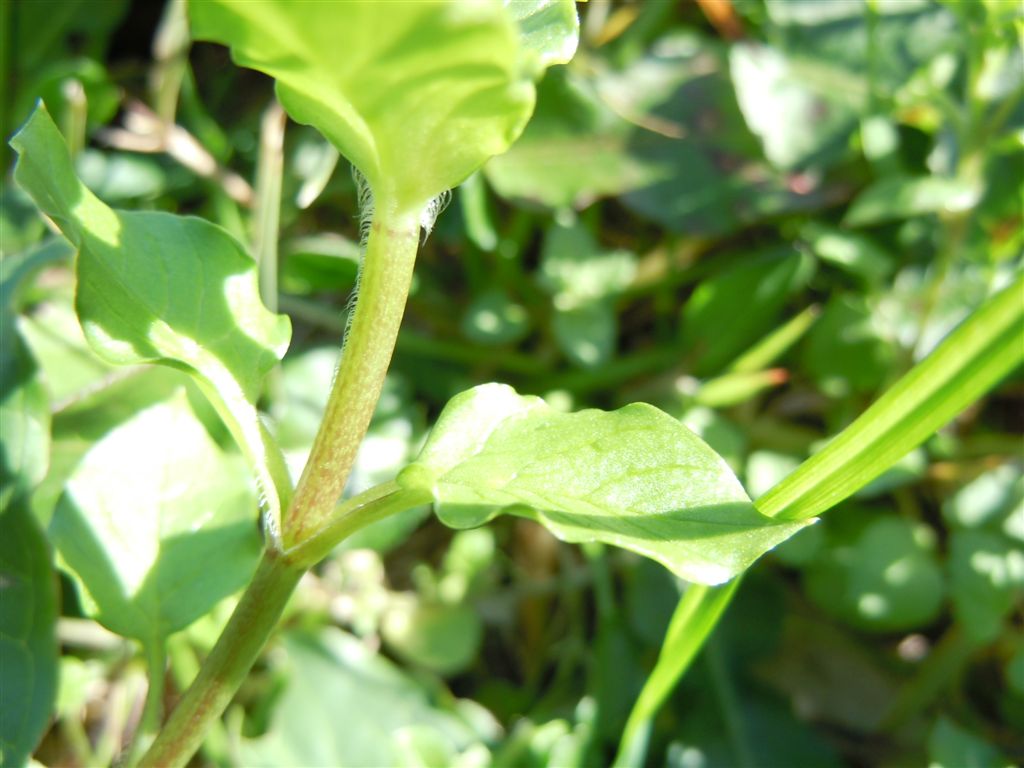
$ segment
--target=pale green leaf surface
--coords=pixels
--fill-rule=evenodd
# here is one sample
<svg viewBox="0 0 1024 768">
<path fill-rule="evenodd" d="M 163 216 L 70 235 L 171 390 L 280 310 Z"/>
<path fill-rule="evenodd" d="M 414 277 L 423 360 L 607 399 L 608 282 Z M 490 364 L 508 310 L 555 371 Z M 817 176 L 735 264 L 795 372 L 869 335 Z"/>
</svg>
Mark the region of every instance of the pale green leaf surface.
<svg viewBox="0 0 1024 768">
<path fill-rule="evenodd" d="M 459 528 L 479 526 L 503 511 L 533 518 L 567 542 L 596 541 L 622 547 L 655 559 L 683 578 L 707 584 L 722 583 L 746 569 L 759 556 L 794 533 L 803 525 L 777 524 L 758 514 L 725 462 L 680 423 L 649 405 L 634 404 L 613 412 L 590 410 L 568 415 L 554 411 L 538 398 L 521 396 L 505 385 L 489 384 L 465 392 L 450 400 L 418 459 L 401 473 L 398 483 L 408 489 L 430 490 L 435 497 L 437 514 L 444 523 Z"/>
<path fill-rule="evenodd" d="M 252 511 L 256 504 L 241 466 L 218 448 L 193 413 L 181 391 L 174 398 L 145 409 L 95 443 L 71 475 L 50 524 L 50 534 L 66 564 L 82 586 L 88 613 L 114 632 L 152 643 L 192 623 L 222 599 L 245 585 L 252 574 L 260 551 L 260 539 Z"/>
<path fill-rule="evenodd" d="M 264 375 L 281 359 L 290 338 L 289 319 L 271 313 L 260 303 L 255 263 L 224 230 L 204 220 L 155 212 L 127 212 L 111 210 L 90 192 L 75 175 L 63 139 L 44 108 L 40 106 L 11 143 L 20 156 L 14 177 L 78 249 L 76 310 L 87 340 L 98 355 L 115 364 L 161 362 L 191 371 L 230 429 L 252 464 L 274 525 L 290 483 L 280 455 L 262 424 L 255 406 Z"/>
<path fill-rule="evenodd" d="M 536 66 L 552 53 L 559 38 L 543 39 L 540 16 L 524 14 L 529 49 L 522 48 L 512 16 L 497 2 L 335 3 L 246 2 L 242 0 L 217 0 L 190 4 L 194 37 L 230 45 L 235 62 L 276 77 L 279 100 L 294 119 L 319 129 L 367 178 L 380 206 L 384 202 L 404 210 L 421 208 L 436 196 L 464 180 L 488 158 L 505 151 L 522 130 L 534 106 L 534 91 L 527 65 Z"/>
<path fill-rule="evenodd" d="M 901 379 L 850 426 L 784 480 L 757 501 L 757 508 L 767 515 L 801 520 L 821 514 L 871 481 L 996 384 L 1004 376 L 1024 362 L 1024 277 L 1018 277 L 1012 284 L 983 304 L 924 360 Z"/>
<path fill-rule="evenodd" d="M 46 541 L 27 508 L 16 503 L 0 517 L 0 659 L 0 767 L 19 768 L 25 764 L 47 727 L 56 700 L 58 648 L 55 633 L 57 613 L 56 582 Z"/>
</svg>

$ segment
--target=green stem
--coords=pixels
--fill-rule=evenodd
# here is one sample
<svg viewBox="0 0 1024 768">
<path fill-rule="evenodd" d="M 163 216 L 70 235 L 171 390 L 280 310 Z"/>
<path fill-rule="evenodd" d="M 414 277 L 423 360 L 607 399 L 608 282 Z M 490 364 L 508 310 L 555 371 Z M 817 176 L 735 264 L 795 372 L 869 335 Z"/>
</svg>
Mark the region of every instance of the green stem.
<svg viewBox="0 0 1024 768">
<path fill-rule="evenodd" d="M 614 763 L 616 767 L 642 765 L 651 722 L 678 680 L 690 665 L 731 600 L 740 582 L 739 577 L 723 585 L 714 587 L 693 584 L 687 588 L 673 615 L 655 668 L 649 676 L 628 718 Z"/>
<path fill-rule="evenodd" d="M 389 485 L 354 500 L 337 516 L 335 509 L 378 400 L 397 337 L 412 276 L 419 231 L 417 216 L 380 206 L 372 223 L 360 279 L 360 292 L 325 415 L 283 523 L 284 545 L 291 545 L 287 557 L 272 539 L 252 580 L 209 657 L 142 761 L 141 766 L 184 766 L 199 747 L 212 721 L 220 717 L 250 670 L 279 619 L 290 596 L 312 558 L 326 553 L 345 535 L 373 520 L 424 501 L 420 496 Z"/>
<path fill-rule="evenodd" d="M 703 658 L 706 664 L 718 702 L 736 764 L 740 768 L 752 768 L 756 764 L 743 721 L 743 715 L 730 673 L 718 642 L 712 641 L 707 643 Z"/>
<path fill-rule="evenodd" d="M 306 569 L 291 564 L 277 553 L 269 549 L 264 555 L 250 584 L 196 679 L 178 703 L 163 729 L 142 759 L 140 766 L 157 766 L 169 768 L 185 765 L 200 746 L 212 721 L 219 718 L 248 673 L 277 623 L 291 594 Z"/>
<path fill-rule="evenodd" d="M 199 656 L 190 641 L 186 633 L 179 633 L 168 639 L 169 671 L 172 679 L 178 690 L 185 690 L 198 674 L 201 668 Z M 210 726 L 199 752 L 209 764 L 220 766 L 228 764 L 229 749 L 227 732 L 222 721 L 216 719 L 210 722 Z"/>
<path fill-rule="evenodd" d="M 160 726 L 167 662 L 166 640 L 162 637 L 156 637 L 144 645 L 145 652 L 148 686 L 142 713 L 134 734 L 128 752 L 129 757 L 127 761 L 130 765 Z"/>
<path fill-rule="evenodd" d="M 380 204 L 370 227 L 366 253 L 359 278 L 358 297 L 325 415 L 283 524 L 283 537 L 286 549 L 300 544 L 318 532 L 332 514 L 345 486 L 359 445 L 365 434 L 377 403 L 394 348 L 405 306 L 413 271 L 419 232 L 418 217 L 408 212 L 397 213 Z"/>
<path fill-rule="evenodd" d="M 395 480 L 374 487 L 346 501 L 336 509 L 330 521 L 311 536 L 284 553 L 289 562 L 301 567 L 309 567 L 323 559 L 340 542 L 356 531 L 375 521 L 432 501 L 432 495 L 426 491 L 402 489 Z"/>
<path fill-rule="evenodd" d="M 272 312 L 278 312 L 278 247 L 283 167 L 283 148 L 286 114 L 278 102 L 274 100 L 264 113 L 261 123 L 260 146 L 256 185 L 256 207 L 253 230 L 253 252 L 259 267 L 259 284 L 261 297 L 265 306 Z"/>
</svg>

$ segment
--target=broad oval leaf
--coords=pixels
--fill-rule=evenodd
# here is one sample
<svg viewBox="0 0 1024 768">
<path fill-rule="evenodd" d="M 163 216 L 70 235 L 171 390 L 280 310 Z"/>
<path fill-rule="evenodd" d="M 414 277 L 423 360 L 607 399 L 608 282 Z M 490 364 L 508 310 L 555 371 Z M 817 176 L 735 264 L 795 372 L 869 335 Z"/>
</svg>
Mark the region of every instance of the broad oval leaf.
<svg viewBox="0 0 1024 768">
<path fill-rule="evenodd" d="M 531 76 L 544 65 L 567 59 L 575 49 L 575 28 L 565 35 L 566 6 L 575 18 L 571 2 L 513 4 L 511 12 L 497 2 L 315 3 L 298 4 L 285 1 L 210 0 L 189 4 L 194 38 L 228 44 L 237 63 L 276 77 L 279 100 L 295 120 L 316 127 L 364 174 L 380 204 L 394 205 L 401 210 L 414 210 L 464 180 L 488 158 L 504 151 L 519 135 L 533 108 L 534 92 Z M 513 17 L 521 17 L 522 33 Z"/>
<path fill-rule="evenodd" d="M 540 398 L 519 396 L 511 387 L 490 383 L 455 396 L 445 409 L 417 461 L 402 471 L 397 482 L 407 489 L 427 489 L 433 493 L 439 518 L 450 527 L 474 527 L 503 512 L 534 518 L 560 538 L 572 542 L 597 541 L 622 547 L 655 559 L 684 579 L 705 584 L 720 584 L 743 571 L 762 554 L 795 533 L 802 525 L 781 525 L 757 512 L 726 463 L 684 425 L 650 405 L 636 403 L 613 412 L 589 410 L 567 415 L 549 408 Z"/>
<path fill-rule="evenodd" d="M 243 587 L 251 576 L 260 552 L 260 539 L 251 512 L 255 502 L 240 466 L 218 448 L 191 410 L 182 390 L 173 397 L 146 409 L 109 433 L 92 447 L 69 478 L 50 524 L 50 534 L 63 560 L 81 584 L 88 613 L 116 633 L 152 643 L 184 627 L 210 610 L 218 601 Z"/>
<path fill-rule="evenodd" d="M 46 541 L 27 507 L 17 500 L 0 518 L 0 676 L 0 766 L 24 766 L 48 726 L 56 697 L 58 648 L 55 632 L 57 613 L 56 579 Z"/>
<path fill-rule="evenodd" d="M 98 356 L 117 364 L 160 362 L 192 372 L 253 466 L 274 527 L 291 485 L 282 457 L 261 422 L 255 405 L 265 374 L 281 359 L 288 345 L 291 330 L 288 318 L 270 313 L 259 299 L 256 265 L 237 242 L 222 229 L 204 220 L 158 212 L 115 212 L 91 193 L 75 175 L 65 142 L 44 107 L 40 106 L 11 142 L 19 157 L 14 177 L 78 250 L 76 310 L 87 340 Z"/>
</svg>

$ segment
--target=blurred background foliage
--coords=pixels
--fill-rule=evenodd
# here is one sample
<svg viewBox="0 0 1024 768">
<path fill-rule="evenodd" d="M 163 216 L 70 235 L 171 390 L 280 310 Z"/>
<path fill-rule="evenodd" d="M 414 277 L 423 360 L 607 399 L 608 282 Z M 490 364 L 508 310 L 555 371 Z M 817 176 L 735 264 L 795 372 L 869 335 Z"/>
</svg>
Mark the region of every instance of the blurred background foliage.
<svg viewBox="0 0 1024 768">
<path fill-rule="evenodd" d="M 423 248 L 392 372 L 350 484 L 352 494 L 391 477 L 414 453 L 445 400 L 470 385 L 498 379 L 568 410 L 649 401 L 684 421 L 726 458 L 756 498 L 841 429 L 1021 267 L 1024 164 L 1024 11 L 1014 0 L 727 0 L 626 2 L 581 4 L 582 44 L 571 65 L 552 69 L 540 86 L 536 113 L 517 145 L 461 185 Z M 1024 760 L 1024 380 L 1019 372 L 893 469 L 756 565 L 703 654 L 655 723 L 647 763 L 672 766 L 1004 766 Z M 304 580 L 275 639 L 197 760 L 204 765 L 592 766 L 608 763 L 683 586 L 656 565 L 624 552 L 564 546 L 528 521 L 504 519 L 484 529 L 452 533 L 416 509 L 359 533 Z M 295 468 L 305 459 L 326 399 L 359 259 L 356 191 L 344 160 L 313 130 L 282 120 L 267 77 L 235 68 L 222 47 L 190 43 L 182 5 L 105 0 L 3 2 L 3 133 L 9 138 L 40 96 L 64 131 L 88 186 L 113 206 L 200 214 L 252 245 L 278 204 L 277 293 L 265 279 L 266 301 L 292 317 L 294 341 L 263 402 Z M 36 428 L 35 488 L 22 510 L 6 511 L 0 556 L 5 568 L 28 573 L 66 481 L 79 475 L 89 445 L 179 389 L 222 452 L 236 451 L 218 419 L 183 377 L 167 370 L 112 369 L 89 353 L 72 312 L 72 254 L 7 177 L 1 205 L 4 409 L 47 404 Z M 132 647 L 103 629 L 68 575 L 55 604 L 44 574 L 35 581 L 41 620 L 57 623 L 60 674 L 20 682 L 57 715 L 34 755 L 45 765 L 108 765 L 137 723 L 145 682 Z M 187 684 L 230 611 L 231 599 L 170 639 L 168 702 Z"/>
</svg>

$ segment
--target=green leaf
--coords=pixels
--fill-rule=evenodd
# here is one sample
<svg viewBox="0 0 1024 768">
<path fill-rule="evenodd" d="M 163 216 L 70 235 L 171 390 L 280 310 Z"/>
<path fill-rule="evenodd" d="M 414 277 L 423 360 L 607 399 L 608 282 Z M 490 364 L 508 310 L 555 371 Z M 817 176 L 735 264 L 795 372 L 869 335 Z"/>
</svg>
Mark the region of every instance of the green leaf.
<svg viewBox="0 0 1024 768">
<path fill-rule="evenodd" d="M 150 644 L 186 626 L 244 585 L 252 575 L 260 550 L 259 534 L 251 513 L 255 502 L 240 466 L 216 446 L 192 412 L 182 391 L 173 398 L 144 410 L 97 441 L 71 475 L 50 524 L 50 534 L 64 561 L 80 582 L 89 614 L 115 632 Z"/>
<path fill-rule="evenodd" d="M 488 180 L 501 196 L 536 201 L 552 208 L 573 207 L 582 208 L 597 198 L 620 193 L 645 185 L 658 177 L 648 167 L 629 153 L 629 137 L 634 127 L 602 102 L 591 84 L 572 71 L 559 69 L 550 71 L 538 86 L 536 111 L 520 138 L 509 151 L 489 161 L 484 170 Z"/>
<path fill-rule="evenodd" d="M 386 643 L 401 658 L 442 675 L 450 675 L 465 670 L 476 658 L 483 638 L 483 624 L 475 608 L 467 604 L 452 605 L 421 600 L 409 595 L 395 598 L 385 614 L 381 627 L 381 634 Z"/>
<path fill-rule="evenodd" d="M 825 165 L 840 159 L 847 149 L 848 139 L 856 124 L 856 113 L 850 104 L 847 93 L 826 88 L 815 89 L 794 68 L 785 54 L 769 46 L 741 43 L 731 47 L 729 54 L 730 70 L 739 106 L 750 129 L 761 139 L 767 159 L 778 168 L 787 170 Z"/>
<path fill-rule="evenodd" d="M 316 127 L 364 174 L 378 202 L 404 211 L 424 208 L 431 199 L 464 180 L 488 158 L 505 151 L 522 130 L 533 108 L 534 90 L 531 79 L 536 69 L 573 53 L 563 23 L 571 3 L 560 0 L 548 13 L 530 3 L 512 14 L 497 2 L 477 3 L 435 2 L 401 3 L 318 3 L 299 6 L 286 1 L 252 3 L 241 0 L 221 0 L 190 4 L 194 37 L 230 45 L 235 62 L 276 77 L 278 98 L 294 120 Z M 512 15 L 521 17 L 525 46 Z M 551 15 L 556 27 L 547 26 Z"/>
<path fill-rule="evenodd" d="M 29 757 L 46 730 L 56 701 L 58 648 L 55 633 L 57 613 L 56 579 L 46 541 L 27 508 L 17 503 L 0 517 L 0 684 L 0 767 L 18 768 L 27 764 Z"/>
<path fill-rule="evenodd" d="M 273 714 L 269 731 L 258 739 L 246 739 L 240 744 L 239 763 L 250 767 L 290 765 L 325 766 L 398 766 L 401 732 L 414 725 L 432 733 L 455 753 L 475 742 L 474 734 L 456 713 L 432 705 L 426 690 L 386 659 L 371 652 L 360 640 L 331 627 L 316 636 L 294 633 L 282 643 L 287 673 L 285 690 Z"/>
<path fill-rule="evenodd" d="M 49 396 L 40 368 L 18 326 L 16 300 L 23 283 L 38 270 L 65 255 L 65 248 L 52 240 L 38 248 L 18 255 L 7 256 L 0 260 L 0 437 L 0 514 L 12 499 L 33 489 L 45 476 L 48 464 L 50 441 L 50 407 Z"/>
<path fill-rule="evenodd" d="M 841 397 L 853 393 L 873 392 L 882 385 L 896 359 L 896 348 L 884 335 L 877 318 L 877 312 L 873 312 L 864 296 L 848 294 L 840 294 L 833 297 L 808 335 L 801 356 L 802 367 L 827 395 Z"/>
<path fill-rule="evenodd" d="M 39 374 L 39 369 L 17 328 L 15 320 L 0 309 L 0 436 L 0 514 L 14 498 L 29 491 L 44 478 L 48 466 L 50 439 L 50 408 L 48 394 Z"/>
<path fill-rule="evenodd" d="M 871 481 L 992 387 L 1024 361 L 1024 277 L 1020 276 L 1010 285 L 984 303 L 923 361 L 915 366 L 851 425 L 757 502 L 758 509 L 768 516 L 804 520 L 827 510 Z"/>
<path fill-rule="evenodd" d="M 521 339 L 530 331 L 530 318 L 526 309 L 520 304 L 512 300 L 501 288 L 483 292 L 474 298 L 466 309 L 460 324 L 461 331 L 468 339 L 484 344 L 494 345 L 507 344 Z"/>
<path fill-rule="evenodd" d="M 1002 535 L 978 530 L 953 531 L 950 541 L 949 567 L 954 614 L 967 634 L 983 644 L 995 639 L 1001 631 L 1004 619 L 1024 593 L 1024 554 L 1018 545 Z"/>
<path fill-rule="evenodd" d="M 936 561 L 934 535 L 928 528 L 915 525 L 903 519 L 886 517 L 876 520 L 867 526 L 852 545 L 831 548 L 820 555 L 817 563 L 806 571 L 804 584 L 808 594 L 825 610 L 863 628 L 883 632 L 909 631 L 923 627 L 935 619 L 942 605 L 944 590 L 942 573 Z"/>
<path fill-rule="evenodd" d="M 637 260 L 634 254 L 626 250 L 603 251 L 586 228 L 578 223 L 571 226 L 554 225 L 546 232 L 542 250 L 539 277 L 540 283 L 555 299 L 559 309 L 566 309 L 613 296 L 625 289 L 632 283 L 637 271 Z"/>
<path fill-rule="evenodd" d="M 260 419 L 255 406 L 265 374 L 278 363 L 288 344 L 290 329 L 288 318 L 270 313 L 259 300 L 255 263 L 224 230 L 203 220 L 157 212 L 126 212 L 111 210 L 76 178 L 62 137 L 44 108 L 40 106 L 11 143 L 20 156 L 14 177 L 78 249 L 76 310 L 86 337 L 95 352 L 111 363 L 160 362 L 192 372 L 253 466 L 267 510 L 271 535 L 275 532 L 280 509 L 290 491 L 290 480 L 279 453 Z"/>
<path fill-rule="evenodd" d="M 561 539 L 572 542 L 596 541 L 622 547 L 655 559 L 683 578 L 706 584 L 723 583 L 751 565 L 761 555 L 803 526 L 774 524 L 757 512 L 727 465 L 694 434 L 669 416 L 646 404 L 632 404 L 612 413 L 592 410 L 567 415 L 550 409 L 540 398 L 521 396 L 505 385 L 489 384 L 472 389 L 453 398 L 444 410 L 417 460 L 399 475 L 398 484 L 408 490 L 428 490 L 434 495 L 438 517 L 447 525 L 458 528 L 476 527 L 503 512 L 535 519 Z"/>
<path fill-rule="evenodd" d="M 915 178 L 886 177 L 879 180 L 861 192 L 850 207 L 843 220 L 844 225 L 853 227 L 866 226 L 932 213 L 958 213 L 972 208 L 980 199 L 982 192 L 975 183 L 957 179 L 932 176 Z"/>
<path fill-rule="evenodd" d="M 559 347 L 574 365 L 592 369 L 605 363 L 613 356 L 618 334 L 618 323 L 612 306 L 604 301 L 585 304 L 567 309 L 557 309 L 552 320 L 552 330 Z"/>
<path fill-rule="evenodd" d="M 929 768 L 1011 768 L 1013 763 L 1000 755 L 996 748 L 975 734 L 959 726 L 945 717 L 941 715 L 932 728 L 928 741 Z"/>
<path fill-rule="evenodd" d="M 787 298 L 809 280 L 813 266 L 808 259 L 790 249 L 748 259 L 709 278 L 700 284 L 688 301 L 682 314 L 683 326 L 683 344 L 695 358 L 694 371 L 699 377 L 717 373 L 753 342 L 764 335 L 778 317 Z"/>
<path fill-rule="evenodd" d="M 877 285 L 891 274 L 894 265 L 893 260 L 885 249 L 863 234 L 843 230 L 825 225 L 814 221 L 801 230 L 801 236 L 807 240 L 818 258 L 839 268 L 858 278 L 866 285 Z"/>
</svg>

